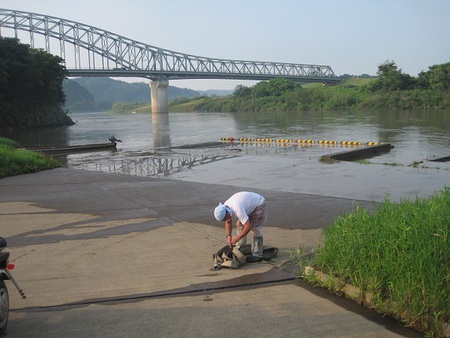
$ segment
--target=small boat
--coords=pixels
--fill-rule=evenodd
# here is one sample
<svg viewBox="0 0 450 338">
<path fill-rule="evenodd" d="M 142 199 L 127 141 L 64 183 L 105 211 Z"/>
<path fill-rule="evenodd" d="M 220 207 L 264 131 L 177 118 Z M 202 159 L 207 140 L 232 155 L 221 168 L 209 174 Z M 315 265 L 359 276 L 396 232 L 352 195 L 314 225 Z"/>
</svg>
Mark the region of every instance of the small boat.
<svg viewBox="0 0 450 338">
<path fill-rule="evenodd" d="M 434 162 L 446 162 L 450 161 L 450 156 L 444 156 L 444 157 L 429 159 L 429 161 Z"/>
<path fill-rule="evenodd" d="M 115 150 L 117 145 L 114 141 L 110 143 L 88 144 L 80 145 L 66 146 L 62 147 L 40 148 L 26 148 L 32 151 L 46 153 L 44 154 L 64 153 L 83 152 L 96 151 Z"/>
</svg>

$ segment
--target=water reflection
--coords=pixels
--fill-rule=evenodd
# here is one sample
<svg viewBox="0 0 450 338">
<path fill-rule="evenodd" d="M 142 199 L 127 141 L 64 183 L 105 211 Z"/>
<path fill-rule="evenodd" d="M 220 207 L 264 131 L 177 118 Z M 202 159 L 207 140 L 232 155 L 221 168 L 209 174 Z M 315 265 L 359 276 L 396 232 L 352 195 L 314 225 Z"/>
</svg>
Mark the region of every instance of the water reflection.
<svg viewBox="0 0 450 338">
<path fill-rule="evenodd" d="M 65 146 L 69 144 L 68 133 L 68 127 L 50 127 L 46 128 L 39 128 L 27 130 L 19 131 L 4 131 L 0 132 L 0 136 L 6 137 L 14 140 L 18 142 L 21 146 L 26 147 L 34 148 L 61 147 Z"/>
<path fill-rule="evenodd" d="M 234 157 L 233 155 L 225 154 L 216 154 L 210 155 L 204 154 L 202 155 L 188 155 L 180 158 L 160 157 L 153 157 L 153 156 L 119 160 L 110 162 L 109 163 L 105 162 L 85 163 L 79 167 L 84 169 L 137 176 L 168 176 L 174 173 L 197 166 Z"/>
<path fill-rule="evenodd" d="M 414 111 L 402 110 L 400 111 L 367 111 L 345 112 L 316 111 L 294 112 L 269 112 L 247 113 L 237 113 L 232 116 L 240 132 L 246 132 L 248 137 L 267 137 L 281 137 L 281 135 L 289 135 L 293 137 L 318 139 L 323 138 L 331 138 L 340 140 L 351 139 L 370 141 L 391 142 L 399 138 L 395 136 L 401 135 L 406 128 L 415 128 L 422 134 L 433 140 L 435 135 L 444 133 L 448 135 L 450 128 L 450 111 Z"/>
<path fill-rule="evenodd" d="M 14 131 L 4 130 L 0 131 L 0 136 L 6 137 L 18 142 L 21 147 L 28 148 L 58 148 L 67 146 L 69 143 L 68 131 L 70 127 L 50 127 L 46 128 L 39 128 L 27 130 Z M 60 162 L 62 166 L 68 166 L 68 158 L 67 154 L 51 155 Z"/>
</svg>

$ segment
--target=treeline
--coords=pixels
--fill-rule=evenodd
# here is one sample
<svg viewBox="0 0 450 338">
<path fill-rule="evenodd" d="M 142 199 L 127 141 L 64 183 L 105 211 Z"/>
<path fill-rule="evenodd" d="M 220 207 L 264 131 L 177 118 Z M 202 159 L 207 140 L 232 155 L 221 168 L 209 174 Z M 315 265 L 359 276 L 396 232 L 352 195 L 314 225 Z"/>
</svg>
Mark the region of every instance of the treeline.
<svg viewBox="0 0 450 338">
<path fill-rule="evenodd" d="M 73 124 L 72 120 L 68 117 L 63 108 L 65 99 L 62 84 L 66 74 L 66 68 L 61 64 L 63 60 L 59 56 L 54 56 L 40 49 L 34 49 L 27 45 L 20 43 L 18 39 L 0 37 L 0 129 L 9 131 L 39 127 L 67 125 Z"/>
<path fill-rule="evenodd" d="M 170 111 L 221 111 L 225 112 L 272 111 L 340 110 L 367 109 L 450 109 L 450 63 L 432 66 L 426 71 L 420 73 L 416 78 L 402 72 L 393 61 L 388 60 L 378 67 L 377 78 L 366 77 L 355 79 L 347 76 L 340 85 L 326 86 L 316 84 L 304 85 L 280 78 L 267 81 L 262 81 L 251 87 L 237 86 L 233 95 L 225 98 L 204 98 L 176 100 L 170 106 Z"/>
</svg>

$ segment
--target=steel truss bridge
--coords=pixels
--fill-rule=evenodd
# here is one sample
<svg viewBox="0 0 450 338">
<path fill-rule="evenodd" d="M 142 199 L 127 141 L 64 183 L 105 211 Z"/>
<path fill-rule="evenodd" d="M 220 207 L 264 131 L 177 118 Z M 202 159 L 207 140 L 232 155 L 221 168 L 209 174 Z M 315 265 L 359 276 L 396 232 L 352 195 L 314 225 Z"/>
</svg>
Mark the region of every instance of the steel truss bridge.
<svg viewBox="0 0 450 338">
<path fill-rule="evenodd" d="M 247 61 L 202 57 L 173 51 L 145 44 L 99 28 L 76 22 L 46 15 L 7 9 L 0 9 L 0 36 L 6 36 L 18 38 L 22 43 L 28 43 L 33 48 L 41 48 L 50 53 L 61 57 L 70 77 L 87 76 L 133 77 L 142 77 L 157 81 L 162 80 L 189 79 L 228 79 L 251 80 L 267 80 L 280 77 L 303 83 L 317 82 L 330 84 L 339 82 L 330 66 L 272 62 Z"/>
</svg>

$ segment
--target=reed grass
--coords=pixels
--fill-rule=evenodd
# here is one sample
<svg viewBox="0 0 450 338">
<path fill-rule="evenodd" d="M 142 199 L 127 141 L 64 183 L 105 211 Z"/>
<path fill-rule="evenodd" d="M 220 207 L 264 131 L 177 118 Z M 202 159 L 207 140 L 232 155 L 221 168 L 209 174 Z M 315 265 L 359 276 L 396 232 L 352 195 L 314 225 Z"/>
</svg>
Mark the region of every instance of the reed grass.
<svg viewBox="0 0 450 338">
<path fill-rule="evenodd" d="M 46 157 L 44 154 L 17 148 L 17 144 L 13 141 L 5 138 L 0 138 L 0 178 L 22 174 L 29 173 L 55 168 L 60 166 L 59 162 L 55 159 Z"/>
<path fill-rule="evenodd" d="M 394 203 L 387 198 L 371 213 L 358 206 L 353 212 L 340 216 L 336 222 L 324 231 L 323 244 L 319 246 L 315 254 L 314 263 L 319 269 L 366 291 L 374 293 L 375 308 L 400 319 L 409 325 L 425 332 L 441 335 L 442 324 L 450 321 L 450 189 L 447 187 L 428 198 L 417 198 Z"/>
<path fill-rule="evenodd" d="M 17 147 L 18 145 L 18 143 L 10 139 L 2 137 L 0 137 L 0 145 L 7 145 L 13 147 Z"/>
</svg>

